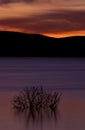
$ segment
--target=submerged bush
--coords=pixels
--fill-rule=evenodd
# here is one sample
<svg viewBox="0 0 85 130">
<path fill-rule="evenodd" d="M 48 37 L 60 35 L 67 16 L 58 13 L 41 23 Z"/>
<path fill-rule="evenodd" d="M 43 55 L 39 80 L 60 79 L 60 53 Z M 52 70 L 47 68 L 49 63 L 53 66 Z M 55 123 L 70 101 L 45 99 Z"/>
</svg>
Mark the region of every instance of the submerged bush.
<svg viewBox="0 0 85 130">
<path fill-rule="evenodd" d="M 13 100 L 12 105 L 13 103 L 13 108 L 17 110 L 18 111 L 22 111 L 29 110 L 30 112 L 41 111 L 39 110 L 45 111 L 50 110 L 55 111 L 57 107 L 61 97 L 61 93 L 55 92 L 57 91 L 53 92 L 48 92 L 44 90 L 43 89 L 42 87 L 38 88 L 40 87 L 31 87 L 30 89 L 26 87 L 25 89 L 21 91 L 19 95 L 14 97 Z"/>
</svg>

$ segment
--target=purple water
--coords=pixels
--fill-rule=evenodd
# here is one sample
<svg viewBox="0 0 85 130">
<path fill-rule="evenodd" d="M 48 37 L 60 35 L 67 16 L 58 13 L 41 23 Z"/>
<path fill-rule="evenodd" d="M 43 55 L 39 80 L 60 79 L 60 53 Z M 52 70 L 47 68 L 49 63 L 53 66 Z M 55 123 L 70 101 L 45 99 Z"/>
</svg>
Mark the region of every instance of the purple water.
<svg viewBox="0 0 85 130">
<path fill-rule="evenodd" d="M 76 58 L 0 58 L 0 90 L 6 89 L 13 90 L 19 89 L 23 87 L 28 86 L 29 87 L 34 85 L 35 86 L 41 86 L 41 85 L 46 89 L 66 88 L 68 89 L 73 88 L 84 89 L 85 87 L 85 60 L 83 57 L 82 59 Z"/>
<path fill-rule="evenodd" d="M 76 58 L 0 58 L 0 130 L 51 130 L 84 130 L 85 128 L 85 78 L 85 60 L 83 57 L 82 59 Z M 55 115 L 54 113 L 54 117 L 46 116 L 40 119 L 40 121 L 37 120 L 33 121 L 33 120 L 29 118 L 29 122 L 27 119 L 25 115 L 23 114 L 19 115 L 19 116 L 15 114 L 12 108 L 12 104 L 11 102 L 14 96 L 19 93 L 20 90 L 26 86 L 30 87 L 34 85 L 35 86 L 40 86 L 42 85 L 44 89 L 62 92 L 62 97 L 59 104 L 57 113 L 56 114 L 56 119 L 55 117 L 54 119 Z"/>
</svg>

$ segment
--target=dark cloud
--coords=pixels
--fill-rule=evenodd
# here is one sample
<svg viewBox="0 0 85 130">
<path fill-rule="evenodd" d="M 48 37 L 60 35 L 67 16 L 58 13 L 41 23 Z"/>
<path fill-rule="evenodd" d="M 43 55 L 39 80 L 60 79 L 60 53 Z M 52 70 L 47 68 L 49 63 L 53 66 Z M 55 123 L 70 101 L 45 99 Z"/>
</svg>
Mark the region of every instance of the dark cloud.
<svg viewBox="0 0 85 130">
<path fill-rule="evenodd" d="M 85 30 L 85 11 L 65 11 L 61 10 L 63 11 L 53 11 L 49 13 L 46 13 L 41 15 L 37 15 L 29 17 L 29 16 L 25 18 L 18 18 L 10 19 L 0 20 L 0 25 L 5 25 L 12 28 L 12 27 L 15 28 L 20 28 L 24 31 L 37 33 L 56 33 L 65 32 L 74 31 Z"/>
<path fill-rule="evenodd" d="M 37 1 L 35 0 L 0 0 L 0 4 L 4 4 L 15 3 L 22 2 L 26 2 L 31 3 Z"/>
</svg>

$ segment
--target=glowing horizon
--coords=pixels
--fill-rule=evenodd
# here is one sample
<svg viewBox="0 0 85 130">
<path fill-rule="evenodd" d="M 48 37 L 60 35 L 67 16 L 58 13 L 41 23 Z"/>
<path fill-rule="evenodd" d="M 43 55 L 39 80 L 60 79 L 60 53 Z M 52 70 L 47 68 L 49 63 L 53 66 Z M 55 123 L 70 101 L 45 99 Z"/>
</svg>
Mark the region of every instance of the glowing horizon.
<svg viewBox="0 0 85 130">
<path fill-rule="evenodd" d="M 16 32 L 30 34 L 39 34 L 51 37 L 58 38 L 68 37 L 75 36 L 85 36 L 85 31 L 78 31 L 68 32 L 66 33 L 67 32 L 56 33 L 58 34 L 53 34 L 47 33 L 49 34 L 42 33 L 44 34 L 31 32 L 30 33 L 24 30 L 22 30 L 18 28 L 10 28 L 6 26 L 3 27 L 0 27 L 0 31 L 5 31 L 12 32 Z"/>
</svg>

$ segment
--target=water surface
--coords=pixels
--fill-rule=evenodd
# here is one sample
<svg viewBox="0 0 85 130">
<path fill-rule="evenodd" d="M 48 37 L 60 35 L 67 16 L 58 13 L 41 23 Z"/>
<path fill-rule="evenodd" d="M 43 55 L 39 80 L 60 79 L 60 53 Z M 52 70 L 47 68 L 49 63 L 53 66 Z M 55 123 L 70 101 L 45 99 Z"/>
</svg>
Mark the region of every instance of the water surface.
<svg viewBox="0 0 85 130">
<path fill-rule="evenodd" d="M 85 128 L 85 89 L 85 60 L 83 57 L 82 59 L 78 58 L 26 58 L 0 58 L 0 129 L 3 130 L 55 130 L 80 130 L 80 129 L 84 130 Z M 33 86 L 40 86 L 42 85 L 45 90 L 48 90 L 62 92 L 62 97 L 59 104 L 58 108 L 57 113 L 53 115 L 52 113 L 40 118 L 38 121 L 36 117 L 34 118 L 37 120 L 34 120 L 23 113 L 21 114 L 17 114 L 13 111 L 12 106 L 12 102 L 11 102 L 14 96 L 19 93 L 20 90 L 26 86 L 30 87 Z"/>
<path fill-rule="evenodd" d="M 28 119 L 26 115 L 23 114 L 23 113 L 19 115 L 19 114 L 16 115 L 12 108 L 12 105 L 11 100 L 12 100 L 14 95 L 16 95 L 16 93 L 14 92 L 0 92 L 0 129 L 7 130 L 26 130 L 59 130 L 77 130 L 75 129 L 80 130 L 82 127 L 82 130 L 84 130 L 85 128 L 85 95 L 85 91 L 81 91 L 75 90 L 77 91 L 64 91 L 63 94 L 62 98 L 59 104 L 57 113 L 56 114 L 56 119 L 55 116 L 49 116 L 49 115 L 42 118 L 39 119 L 41 120 L 35 120 L 33 121 L 30 117 L 28 121 L 27 119 Z"/>
<path fill-rule="evenodd" d="M 84 89 L 85 87 L 85 59 L 75 58 L 0 58 L 0 89 L 5 89 L 9 90 L 20 89 L 21 87 L 30 86 L 40 86 L 40 85 L 44 86 L 45 90 L 47 88 L 57 89 L 55 88 L 79 88 Z"/>
</svg>

